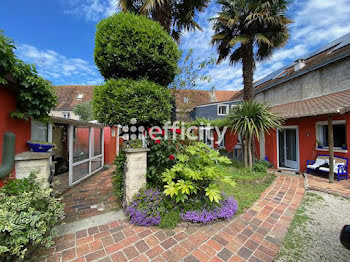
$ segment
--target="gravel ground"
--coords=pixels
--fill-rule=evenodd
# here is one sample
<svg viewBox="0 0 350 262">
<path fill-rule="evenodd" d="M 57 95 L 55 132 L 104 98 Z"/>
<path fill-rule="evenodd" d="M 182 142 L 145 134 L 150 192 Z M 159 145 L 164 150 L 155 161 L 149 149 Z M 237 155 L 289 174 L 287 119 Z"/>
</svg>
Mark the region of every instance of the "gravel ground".
<svg viewBox="0 0 350 262">
<path fill-rule="evenodd" d="M 306 196 L 294 219 L 286 237 L 283 242 L 283 246 L 275 260 L 279 262 L 292 261 L 303 261 L 307 262 L 318 261 L 316 262 L 325 261 L 330 262 L 343 261 L 350 262 L 350 250 L 345 249 L 341 244 L 339 240 L 340 232 L 344 224 L 350 224 L 350 200 L 329 194 L 315 191 L 308 191 Z"/>
</svg>

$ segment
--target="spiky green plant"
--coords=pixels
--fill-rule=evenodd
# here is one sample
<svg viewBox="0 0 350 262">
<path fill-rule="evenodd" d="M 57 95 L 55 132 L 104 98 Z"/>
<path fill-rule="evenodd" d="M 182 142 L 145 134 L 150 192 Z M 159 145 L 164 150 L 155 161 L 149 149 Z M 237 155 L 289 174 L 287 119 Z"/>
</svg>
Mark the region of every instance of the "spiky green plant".
<svg viewBox="0 0 350 262">
<path fill-rule="evenodd" d="M 247 101 L 233 108 L 231 112 L 225 120 L 226 124 L 236 133 L 241 135 L 244 139 L 244 158 L 245 166 L 252 168 L 253 163 L 251 147 L 252 141 L 254 137 L 258 140 L 261 133 L 268 132 L 273 128 L 278 128 L 282 125 L 283 119 L 277 114 L 273 113 L 268 105 L 260 102 L 252 101 Z"/>
<path fill-rule="evenodd" d="M 217 63 L 229 57 L 230 64 L 242 62 L 243 79 L 244 87 L 243 96 L 244 100 L 253 100 L 253 75 L 255 68 L 255 60 L 261 61 L 271 56 L 274 50 L 285 45 L 289 36 L 287 25 L 292 22 L 285 15 L 287 8 L 288 0 L 219 0 L 218 3 L 222 9 L 218 16 L 211 19 L 215 33 L 212 37 L 212 44 L 216 46 L 219 55 Z"/>
<path fill-rule="evenodd" d="M 202 30 L 201 28 L 194 19 L 197 13 L 205 11 L 203 10 L 208 6 L 209 0 L 139 0 L 119 0 L 118 3 L 123 12 L 128 12 L 139 13 L 147 16 L 154 20 L 159 22 L 166 32 L 172 36 L 174 40 L 178 42 L 180 39 L 183 31 Z"/>
</svg>

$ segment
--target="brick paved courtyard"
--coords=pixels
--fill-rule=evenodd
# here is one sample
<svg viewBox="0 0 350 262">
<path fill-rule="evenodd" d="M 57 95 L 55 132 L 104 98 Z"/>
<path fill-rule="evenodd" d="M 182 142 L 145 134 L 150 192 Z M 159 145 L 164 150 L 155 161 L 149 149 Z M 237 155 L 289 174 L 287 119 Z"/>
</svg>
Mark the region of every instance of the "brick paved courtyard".
<svg viewBox="0 0 350 262">
<path fill-rule="evenodd" d="M 66 219 L 63 221 L 67 223 L 90 217 L 116 210 L 120 208 L 117 203 L 112 183 L 112 173 L 116 167 L 112 166 L 108 170 L 102 171 L 96 174 L 68 190 L 62 195 L 65 206 Z"/>
<path fill-rule="evenodd" d="M 311 189 L 324 192 L 338 195 L 346 198 L 350 198 L 350 180 L 345 180 L 337 181 L 336 175 L 334 183 L 329 183 L 328 174 L 319 175 L 315 174 L 307 174 L 309 189 Z"/>
<path fill-rule="evenodd" d="M 87 229 L 76 233 L 63 236 L 56 240 L 56 246 L 51 250 L 51 254 L 45 261 L 115 261 L 119 262 L 126 261 L 245 261 L 272 261 L 278 250 L 297 209 L 301 202 L 304 195 L 304 185 L 302 177 L 279 175 L 270 187 L 264 192 L 259 200 L 244 214 L 229 221 L 224 221 L 207 226 L 184 228 L 178 227 L 173 230 L 164 230 L 154 227 L 147 228 L 134 226 L 126 221 L 120 220 L 104 225 Z"/>
</svg>

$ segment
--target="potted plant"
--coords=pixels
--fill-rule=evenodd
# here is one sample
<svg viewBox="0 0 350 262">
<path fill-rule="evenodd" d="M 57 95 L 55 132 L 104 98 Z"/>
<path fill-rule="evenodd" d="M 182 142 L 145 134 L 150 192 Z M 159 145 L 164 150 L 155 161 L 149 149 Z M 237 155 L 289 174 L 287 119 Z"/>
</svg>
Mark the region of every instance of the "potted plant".
<svg viewBox="0 0 350 262">
<path fill-rule="evenodd" d="M 323 148 L 323 146 L 321 142 L 319 141 L 317 141 L 317 148 Z"/>
<path fill-rule="evenodd" d="M 54 144 L 46 142 L 38 141 L 29 140 L 31 141 L 27 141 L 28 146 L 30 147 L 31 151 L 36 152 L 46 152 L 55 146 Z"/>
</svg>

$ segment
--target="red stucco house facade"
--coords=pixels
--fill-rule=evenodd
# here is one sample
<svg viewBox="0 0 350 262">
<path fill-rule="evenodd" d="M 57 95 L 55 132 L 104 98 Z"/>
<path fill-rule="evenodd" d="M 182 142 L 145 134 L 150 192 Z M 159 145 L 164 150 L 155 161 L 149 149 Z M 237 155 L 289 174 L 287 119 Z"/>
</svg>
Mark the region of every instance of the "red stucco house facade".
<svg viewBox="0 0 350 262">
<path fill-rule="evenodd" d="M 281 129 L 262 134 L 256 142 L 256 147 L 255 157 L 268 160 L 276 169 L 302 172 L 306 171 L 306 161 L 315 159 L 318 154 L 328 155 L 328 118 L 332 118 L 334 137 L 334 155 L 350 159 L 350 33 L 298 59 L 290 64 L 275 71 L 254 83 L 254 100 L 269 104 L 274 112 L 282 116 L 285 120 Z M 242 90 L 228 100 L 220 103 L 200 105 L 194 111 L 194 118 L 196 113 L 201 112 L 201 118 L 205 111 L 219 112 L 216 117 L 209 113 L 207 119 L 215 119 L 224 117 L 223 113 L 228 114 L 231 109 L 242 100 Z M 220 146 L 231 152 L 240 145 L 237 136 L 228 130 L 226 134 L 224 144 Z M 214 131 L 215 142 L 217 137 Z M 213 147 L 219 147 L 215 143 Z"/>
</svg>

